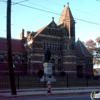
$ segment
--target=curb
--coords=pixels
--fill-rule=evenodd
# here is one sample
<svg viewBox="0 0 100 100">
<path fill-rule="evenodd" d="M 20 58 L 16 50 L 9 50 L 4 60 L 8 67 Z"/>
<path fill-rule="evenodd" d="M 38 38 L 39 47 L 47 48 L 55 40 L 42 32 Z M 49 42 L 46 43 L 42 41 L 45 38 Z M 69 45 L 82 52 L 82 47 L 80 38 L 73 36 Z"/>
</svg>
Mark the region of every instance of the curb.
<svg viewBox="0 0 100 100">
<path fill-rule="evenodd" d="M 54 91 L 59 90 L 83 90 L 87 89 L 87 87 L 83 88 L 84 87 L 80 88 L 81 87 L 77 88 L 60 88 L 62 89 L 56 88 L 55 88 L 50 89 Z M 17 89 L 17 92 L 21 92 L 30 91 L 47 91 L 46 87 L 45 89 L 28 89 L 30 90 L 24 89 Z M 11 90 L 0 90 L 0 93 L 4 93 L 11 92 Z M 88 89 L 100 89 L 100 87 L 96 87 L 94 88 L 92 87 L 88 87 Z"/>
<path fill-rule="evenodd" d="M 70 93 L 51 93 L 37 94 L 31 94 L 27 95 L 29 94 L 25 95 L 17 95 L 3 96 L 4 95 L 0 96 L 0 100 L 2 98 L 13 98 L 26 97 L 33 97 L 46 96 L 58 96 L 71 95 L 76 95 L 80 94 L 81 95 L 86 94 L 90 94 L 92 92 L 74 92 Z"/>
</svg>

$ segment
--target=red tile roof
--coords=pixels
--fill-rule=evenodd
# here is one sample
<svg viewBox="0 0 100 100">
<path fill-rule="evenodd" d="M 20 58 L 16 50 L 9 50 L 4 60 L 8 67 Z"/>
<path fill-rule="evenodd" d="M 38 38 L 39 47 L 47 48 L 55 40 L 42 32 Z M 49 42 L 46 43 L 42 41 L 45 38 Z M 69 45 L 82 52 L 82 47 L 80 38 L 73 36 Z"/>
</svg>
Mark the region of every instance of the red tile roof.
<svg viewBox="0 0 100 100">
<path fill-rule="evenodd" d="M 34 38 L 36 36 L 41 32 L 47 27 L 47 25 L 43 27 L 36 31 L 36 35 L 35 33 Z"/>
<path fill-rule="evenodd" d="M 23 44 L 21 40 L 13 39 L 11 40 L 12 46 L 12 52 L 26 52 L 24 48 Z M 0 51 L 7 51 L 7 42 L 6 38 L 0 38 Z"/>
<path fill-rule="evenodd" d="M 60 17 L 59 22 L 58 20 L 58 25 L 62 24 L 64 20 L 66 22 L 69 20 L 74 21 L 74 19 L 69 7 L 69 5 L 68 5 L 66 6 L 65 6 Z"/>
</svg>

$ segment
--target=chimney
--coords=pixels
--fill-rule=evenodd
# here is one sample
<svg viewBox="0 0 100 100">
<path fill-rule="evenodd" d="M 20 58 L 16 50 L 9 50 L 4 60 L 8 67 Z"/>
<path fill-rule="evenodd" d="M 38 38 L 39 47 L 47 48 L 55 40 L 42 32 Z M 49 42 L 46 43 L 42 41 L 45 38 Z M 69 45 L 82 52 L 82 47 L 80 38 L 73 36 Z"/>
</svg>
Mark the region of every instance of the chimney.
<svg viewBox="0 0 100 100">
<path fill-rule="evenodd" d="M 23 28 L 20 32 L 20 39 L 24 39 L 24 30 Z"/>
</svg>

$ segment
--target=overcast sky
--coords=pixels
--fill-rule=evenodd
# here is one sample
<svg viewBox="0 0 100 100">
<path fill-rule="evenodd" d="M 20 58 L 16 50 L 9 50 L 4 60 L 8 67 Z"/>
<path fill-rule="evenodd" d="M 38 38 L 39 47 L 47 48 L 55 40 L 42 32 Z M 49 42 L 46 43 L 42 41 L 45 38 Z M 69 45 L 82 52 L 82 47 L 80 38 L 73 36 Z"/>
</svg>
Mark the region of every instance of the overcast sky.
<svg viewBox="0 0 100 100">
<path fill-rule="evenodd" d="M 20 35 L 20 31 L 21 29 L 25 29 L 25 34 L 26 36 L 26 31 L 35 31 L 44 26 L 48 24 L 52 21 L 52 17 L 54 17 L 55 24 L 56 23 L 57 23 L 59 19 L 61 13 L 64 7 L 63 6 L 63 5 L 67 5 L 68 1 L 69 2 L 69 6 L 71 10 L 73 16 L 76 22 L 76 41 L 78 38 L 82 41 L 86 41 L 90 39 L 96 40 L 95 39 L 95 38 L 100 37 L 100 1 L 98 0 L 26 0 L 26 2 L 19 3 L 22 5 L 17 4 L 12 4 L 12 16 L 11 21 L 12 25 L 11 27 L 12 33 L 12 38 L 14 38 L 19 39 Z M 1 1 L 7 1 L 5 0 L 0 0 L 0 33 L 0 37 L 6 37 L 6 9 L 7 3 Z M 12 0 L 12 2 L 20 2 L 21 0 Z M 27 6 L 29 7 L 24 7 Z M 54 13 L 49 13 L 52 12 Z M 25 0 L 22 0 L 23 1 Z M 54 14 L 55 13 L 57 14 Z"/>
</svg>

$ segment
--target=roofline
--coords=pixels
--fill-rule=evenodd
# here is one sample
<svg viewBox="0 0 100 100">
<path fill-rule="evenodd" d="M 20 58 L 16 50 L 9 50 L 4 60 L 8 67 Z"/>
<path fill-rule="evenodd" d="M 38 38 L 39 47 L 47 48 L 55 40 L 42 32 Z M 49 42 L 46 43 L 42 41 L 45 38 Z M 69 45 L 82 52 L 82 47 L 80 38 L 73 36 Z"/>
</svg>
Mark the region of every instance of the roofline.
<svg viewBox="0 0 100 100">
<path fill-rule="evenodd" d="M 17 39 L 11 38 L 11 40 L 20 40 L 22 39 Z M 4 37 L 0 37 L 0 39 L 8 39 Z"/>
<path fill-rule="evenodd" d="M 83 50 L 82 46 L 79 40 L 78 40 L 82 51 L 83 55 L 85 55 L 84 51 Z"/>
<path fill-rule="evenodd" d="M 81 43 L 83 43 L 78 39 L 76 42 L 76 46 L 77 45 L 78 41 L 81 48 L 82 52 L 85 58 L 86 57 L 93 57 L 93 55 L 88 51 L 90 54 L 91 55 L 85 55 L 84 51 L 83 51 Z M 83 46 L 87 49 L 84 45 Z"/>
<path fill-rule="evenodd" d="M 52 21 L 48 24 L 43 27 L 39 29 L 42 29 L 38 34 L 37 33 L 34 35 L 34 38 L 38 36 L 38 34 L 39 34 L 53 22 L 57 25 L 55 22 L 55 21 Z M 43 29 L 42 28 L 43 28 Z"/>
</svg>

